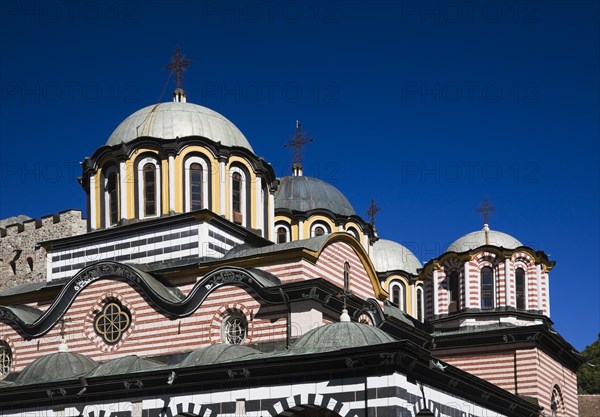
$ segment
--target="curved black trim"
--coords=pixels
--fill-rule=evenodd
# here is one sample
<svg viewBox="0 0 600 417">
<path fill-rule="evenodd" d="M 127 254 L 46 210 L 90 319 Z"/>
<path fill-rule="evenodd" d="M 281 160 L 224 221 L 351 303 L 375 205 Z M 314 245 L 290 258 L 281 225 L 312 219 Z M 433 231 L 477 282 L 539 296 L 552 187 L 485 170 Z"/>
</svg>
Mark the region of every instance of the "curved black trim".
<svg viewBox="0 0 600 417">
<path fill-rule="evenodd" d="M 0 306 L 0 321 L 12 323 L 27 337 L 39 337 L 48 332 L 64 314 L 80 292 L 91 283 L 103 279 L 121 279 L 137 284 L 141 290 L 152 302 L 157 310 L 168 316 L 178 318 L 189 316 L 199 308 L 210 293 L 216 289 L 228 285 L 251 289 L 255 291 L 258 297 L 268 303 L 283 303 L 281 296 L 277 289 L 271 290 L 247 271 L 241 268 L 231 267 L 220 268 L 210 273 L 198 281 L 186 297 L 174 295 L 153 277 L 130 266 L 111 261 L 103 261 L 89 266 L 78 273 L 64 286 L 54 302 L 41 317 L 31 324 L 23 321 L 5 306 Z M 170 300 L 156 291 L 163 290 L 171 295 Z"/>
</svg>

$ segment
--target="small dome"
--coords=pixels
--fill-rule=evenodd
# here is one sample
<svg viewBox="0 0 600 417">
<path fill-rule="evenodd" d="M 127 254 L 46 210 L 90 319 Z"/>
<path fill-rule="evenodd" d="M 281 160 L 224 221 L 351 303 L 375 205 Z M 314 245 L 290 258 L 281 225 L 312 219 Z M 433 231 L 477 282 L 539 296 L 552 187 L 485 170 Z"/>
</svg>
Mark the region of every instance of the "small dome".
<svg viewBox="0 0 600 417">
<path fill-rule="evenodd" d="M 314 353 L 330 351 L 363 346 L 369 346 L 395 342 L 394 338 L 379 328 L 360 323 L 350 322 L 338 322 L 318 327 L 310 331 L 298 339 L 291 349 L 291 353 Z"/>
<path fill-rule="evenodd" d="M 23 369 L 16 379 L 15 383 L 20 385 L 42 383 L 63 380 L 73 379 L 86 374 L 93 370 L 97 365 L 95 361 L 88 357 L 80 354 L 68 352 L 56 352 L 51 354 L 43 356 L 35 360 Z"/>
<path fill-rule="evenodd" d="M 350 216 L 356 214 L 352 206 L 343 194 L 336 188 L 330 184 L 321 180 L 315 178 L 303 176 L 287 176 L 280 179 L 280 184 L 275 194 L 275 209 L 287 209 L 295 211 L 305 212 L 316 209 L 325 209 L 342 216 Z"/>
<path fill-rule="evenodd" d="M 111 146 L 129 142 L 139 137 L 147 136 L 165 139 L 174 139 L 178 137 L 201 136 L 230 147 L 237 146 L 253 151 L 248 141 L 242 133 L 235 125 L 222 115 L 210 109 L 196 104 L 181 102 L 167 102 L 145 107 L 128 116 L 114 131 L 109 138 L 106 144 Z"/>
<path fill-rule="evenodd" d="M 385 272 L 397 270 L 401 270 L 417 276 L 417 270 L 423 267 L 421 263 L 411 251 L 402 245 L 393 241 L 382 239 L 380 239 L 373 244 L 371 256 L 376 272 Z"/>
<path fill-rule="evenodd" d="M 181 367 L 200 366 L 209 365 L 224 362 L 233 361 L 255 355 L 259 355 L 262 353 L 247 346 L 239 345 L 232 345 L 224 343 L 219 343 L 198 349 L 192 352 L 184 359 L 180 365 Z"/>
<path fill-rule="evenodd" d="M 145 370 L 157 368 L 164 366 L 163 364 L 155 361 L 139 357 L 134 355 L 127 356 L 108 361 L 100 365 L 86 376 L 91 377 L 124 374 L 143 371 Z"/>
<path fill-rule="evenodd" d="M 459 253 L 471 250 L 485 245 L 489 245 L 506 248 L 507 249 L 514 249 L 524 245 L 515 238 L 505 233 L 492 230 L 485 224 L 483 230 L 472 232 L 463 236 L 455 241 L 447 248 L 447 252 L 451 251 Z"/>
</svg>

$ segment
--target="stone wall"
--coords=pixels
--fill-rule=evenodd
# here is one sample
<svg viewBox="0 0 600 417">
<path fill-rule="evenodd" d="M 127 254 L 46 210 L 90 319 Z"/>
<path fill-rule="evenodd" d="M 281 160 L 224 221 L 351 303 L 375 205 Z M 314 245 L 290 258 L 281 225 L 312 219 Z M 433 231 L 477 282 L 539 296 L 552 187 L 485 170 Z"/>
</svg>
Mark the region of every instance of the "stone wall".
<svg viewBox="0 0 600 417">
<path fill-rule="evenodd" d="M 67 210 L 56 214 L 45 216 L 40 219 L 27 219 L 26 215 L 0 221 L 0 294 L 11 287 L 22 284 L 46 281 L 46 250 L 40 246 L 39 242 L 72 236 L 85 233 L 87 229 L 86 222 L 83 218 L 80 210 Z"/>
</svg>

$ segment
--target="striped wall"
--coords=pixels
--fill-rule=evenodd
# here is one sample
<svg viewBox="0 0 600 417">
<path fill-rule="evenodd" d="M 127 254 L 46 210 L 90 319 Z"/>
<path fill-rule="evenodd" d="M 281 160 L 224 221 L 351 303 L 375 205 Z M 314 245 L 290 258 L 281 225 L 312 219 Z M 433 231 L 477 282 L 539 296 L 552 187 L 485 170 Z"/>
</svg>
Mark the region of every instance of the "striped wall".
<svg viewBox="0 0 600 417">
<path fill-rule="evenodd" d="M 510 352 L 497 352 L 456 356 L 437 354 L 439 358 L 472 374 L 495 384 L 502 388 L 518 395 L 536 397 L 549 415 L 551 397 L 553 387 L 557 385 L 562 393 L 564 404 L 562 413 L 557 414 L 561 417 L 576 417 L 578 414 L 576 374 L 560 364 L 538 348 L 534 348 Z"/>
<path fill-rule="evenodd" d="M 247 291 L 237 287 L 221 287 L 210 294 L 200 308 L 191 316 L 179 319 L 171 319 L 156 311 L 140 293 L 134 283 L 109 280 L 100 280 L 91 284 L 80 293 L 64 316 L 66 323 L 66 338 L 69 351 L 86 355 L 97 361 L 106 361 L 116 357 L 134 354 L 147 357 L 166 355 L 190 351 L 197 348 L 221 341 L 221 322 L 230 310 L 240 311 L 245 315 L 249 325 L 249 333 L 246 343 L 259 343 L 277 340 L 285 340 L 287 319 L 285 307 L 273 306 L 257 300 L 252 290 Z M 56 352 L 61 339 L 60 334 L 60 325 L 56 325 L 48 334 L 36 339 L 24 340 L 8 325 L 0 322 L 0 338 L 8 342 L 13 354 L 13 371 L 19 372 L 27 365 L 40 356 Z M 94 330 L 93 321 L 105 301 L 109 297 L 120 301 L 131 313 L 132 324 L 120 342 L 115 345 L 106 345 Z"/>
<path fill-rule="evenodd" d="M 39 408 L 6 414 L 5 417 L 52 417 L 82 415 L 90 417 L 171 417 L 185 413 L 189 413 L 203 417 L 215 417 L 241 415 L 249 417 L 261 417 L 292 416 L 309 406 L 332 411 L 341 417 L 365 417 L 365 410 L 371 416 L 383 417 L 414 416 L 424 408 L 421 389 L 415 382 L 409 382 L 404 374 L 396 373 L 381 376 L 338 379 L 245 388 L 241 380 L 240 387 L 228 390 L 200 391 L 168 396 L 168 403 L 162 398 L 134 398 L 130 401 L 87 403 L 61 409 L 56 404 L 51 409 Z M 423 389 L 427 408 L 439 417 L 472 416 L 501 417 L 505 416 L 472 402 L 425 385 Z"/>
<path fill-rule="evenodd" d="M 52 251 L 47 254 L 48 263 L 47 280 L 49 281 L 60 278 L 71 277 L 85 267 L 101 260 L 112 260 L 125 263 L 142 264 L 179 259 L 194 259 L 205 256 L 216 258 L 222 257 L 229 249 L 243 242 L 239 239 L 206 223 L 194 223 L 190 223 L 174 227 L 157 227 L 151 232 L 131 234 L 123 233 L 116 237 L 98 241 L 92 245 L 70 247 L 66 249 Z"/>
</svg>

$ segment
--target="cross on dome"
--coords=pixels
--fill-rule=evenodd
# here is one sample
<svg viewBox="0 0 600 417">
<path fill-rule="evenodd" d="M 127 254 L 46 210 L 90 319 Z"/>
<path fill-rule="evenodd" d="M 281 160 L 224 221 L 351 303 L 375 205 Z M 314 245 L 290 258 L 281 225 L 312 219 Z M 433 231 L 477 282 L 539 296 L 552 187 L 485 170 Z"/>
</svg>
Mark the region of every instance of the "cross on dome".
<svg viewBox="0 0 600 417">
<path fill-rule="evenodd" d="M 373 227 L 375 224 L 375 219 L 376 215 L 381 209 L 382 208 L 378 207 L 373 199 L 371 199 L 371 202 L 369 207 L 366 213 L 369 217 L 370 219 L 370 223 Z"/>
<path fill-rule="evenodd" d="M 294 147 L 294 158 L 292 170 L 293 170 L 293 175 L 298 176 L 302 176 L 302 151 L 305 145 L 313 141 L 313 139 L 305 136 L 305 133 L 302 129 L 301 124 L 297 119 L 296 123 L 295 136 L 283 146 L 288 147 Z"/>
<path fill-rule="evenodd" d="M 483 202 L 481 204 L 478 208 L 475 209 L 475 211 L 481 214 L 483 218 L 484 224 L 484 225 L 488 225 L 489 218 L 490 212 L 491 214 L 494 210 L 495 212 L 495 207 L 490 204 L 487 198 L 484 198 Z"/>
</svg>

